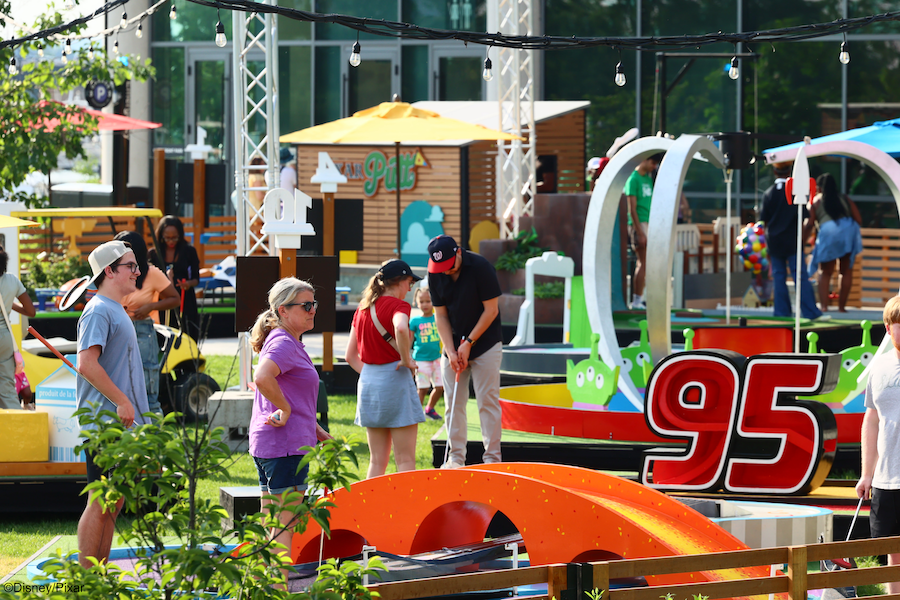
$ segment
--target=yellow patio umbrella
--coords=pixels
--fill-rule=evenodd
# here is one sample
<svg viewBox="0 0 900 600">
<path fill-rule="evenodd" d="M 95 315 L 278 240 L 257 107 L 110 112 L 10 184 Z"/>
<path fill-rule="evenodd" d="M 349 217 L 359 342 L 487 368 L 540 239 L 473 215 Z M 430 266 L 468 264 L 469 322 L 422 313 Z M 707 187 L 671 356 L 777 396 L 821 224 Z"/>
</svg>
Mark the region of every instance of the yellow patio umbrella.
<svg viewBox="0 0 900 600">
<path fill-rule="evenodd" d="M 401 242 L 400 221 L 400 143 L 454 140 L 512 140 L 523 139 L 517 136 L 459 120 L 443 117 L 434 112 L 417 108 L 403 102 L 386 102 L 374 107 L 357 112 L 353 116 L 283 135 L 278 140 L 283 143 L 376 143 L 393 142 L 395 146 L 397 233 L 397 254 L 400 255 Z"/>
</svg>

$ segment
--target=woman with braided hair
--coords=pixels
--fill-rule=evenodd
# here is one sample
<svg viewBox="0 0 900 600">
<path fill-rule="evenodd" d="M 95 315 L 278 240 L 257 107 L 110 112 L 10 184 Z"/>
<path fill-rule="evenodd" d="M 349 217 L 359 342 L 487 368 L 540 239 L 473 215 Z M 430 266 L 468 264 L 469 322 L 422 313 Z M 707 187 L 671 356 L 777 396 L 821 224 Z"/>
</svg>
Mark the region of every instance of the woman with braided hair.
<svg viewBox="0 0 900 600">
<path fill-rule="evenodd" d="M 409 328 L 410 305 L 404 300 L 414 282 L 421 280 L 403 260 L 393 259 L 384 263 L 372 278 L 364 291 L 358 308 L 353 317 L 345 359 L 360 375 L 358 383 L 358 400 L 355 424 L 365 427 L 371 456 L 366 478 L 384 475 L 393 448 L 397 472 L 415 470 L 415 450 L 418 423 L 425 420 L 412 374 L 417 367 L 411 356 L 411 334 Z"/>
</svg>

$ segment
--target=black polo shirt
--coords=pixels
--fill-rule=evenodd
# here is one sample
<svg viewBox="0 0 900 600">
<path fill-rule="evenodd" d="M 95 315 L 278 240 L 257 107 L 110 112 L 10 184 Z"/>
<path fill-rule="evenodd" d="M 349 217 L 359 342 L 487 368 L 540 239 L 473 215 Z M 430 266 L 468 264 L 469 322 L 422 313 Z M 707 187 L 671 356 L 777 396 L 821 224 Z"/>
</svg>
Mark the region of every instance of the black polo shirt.
<svg viewBox="0 0 900 600">
<path fill-rule="evenodd" d="M 766 241 L 769 254 L 776 257 L 784 258 L 797 255 L 797 206 L 788 203 L 786 196 L 785 179 L 780 178 L 764 192 L 759 219 L 766 223 Z M 803 206 L 803 219 L 809 218 L 809 212 L 807 206 Z"/>
<path fill-rule="evenodd" d="M 499 297 L 502 293 L 495 269 L 485 258 L 478 254 L 464 250 L 462 256 L 462 263 L 456 282 L 449 275 L 432 273 L 428 275 L 429 286 L 433 305 L 446 307 L 452 329 L 454 348 L 458 348 L 463 337 L 469 335 L 484 311 L 483 302 Z M 477 340 L 470 353 L 470 359 L 476 358 L 502 340 L 500 312 L 487 329 Z"/>
</svg>

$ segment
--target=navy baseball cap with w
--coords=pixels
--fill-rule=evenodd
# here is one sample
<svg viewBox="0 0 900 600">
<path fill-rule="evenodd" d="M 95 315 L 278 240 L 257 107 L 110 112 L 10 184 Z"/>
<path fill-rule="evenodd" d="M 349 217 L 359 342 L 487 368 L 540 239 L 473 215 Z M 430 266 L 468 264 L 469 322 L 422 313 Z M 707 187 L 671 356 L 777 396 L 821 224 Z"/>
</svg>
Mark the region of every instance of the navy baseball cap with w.
<svg viewBox="0 0 900 600">
<path fill-rule="evenodd" d="M 456 252 L 459 247 L 453 238 L 447 235 L 440 235 L 431 239 L 428 245 L 428 252 L 429 256 L 428 273 L 442 273 L 452 268 L 455 263 Z"/>
</svg>

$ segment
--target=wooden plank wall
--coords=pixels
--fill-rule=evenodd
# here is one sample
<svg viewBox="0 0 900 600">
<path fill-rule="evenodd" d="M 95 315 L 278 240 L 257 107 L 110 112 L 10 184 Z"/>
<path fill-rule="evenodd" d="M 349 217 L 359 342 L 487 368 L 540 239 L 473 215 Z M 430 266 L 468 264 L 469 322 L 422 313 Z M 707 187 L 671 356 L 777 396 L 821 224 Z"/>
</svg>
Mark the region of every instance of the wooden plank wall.
<svg viewBox="0 0 900 600">
<path fill-rule="evenodd" d="M 469 145 L 469 231 L 483 221 L 491 221 L 498 224 L 496 200 L 497 190 L 496 170 L 497 156 L 497 147 L 496 142 L 482 141 Z M 463 245 L 469 241 L 456 240 Z"/>
<path fill-rule="evenodd" d="M 417 184 L 415 189 L 401 192 L 401 213 L 411 202 L 422 200 L 441 207 L 444 213 L 444 232 L 459 238 L 461 218 L 460 203 L 460 152 L 458 147 L 422 146 L 421 149 L 429 166 L 417 168 Z M 364 199 L 364 230 L 363 249 L 358 256 L 359 263 L 378 264 L 395 256 L 397 229 L 396 196 L 394 191 L 388 192 L 380 184 L 377 194 L 367 199 L 363 193 L 363 179 L 350 179 L 347 183 L 338 186 L 337 199 Z M 319 185 L 308 183 L 318 167 L 318 152 L 326 151 L 335 163 L 361 163 L 372 150 L 381 149 L 389 159 L 394 156 L 394 147 L 350 146 L 329 145 L 325 146 L 300 146 L 298 156 L 298 180 L 300 189 L 312 197 L 321 197 Z M 415 151 L 416 146 L 401 147 L 401 153 Z M 335 226 L 340 227 L 342 216 L 335 214 Z"/>
<path fill-rule="evenodd" d="M 557 193 L 565 194 L 583 192 L 585 185 L 585 170 L 587 162 L 585 151 L 585 109 L 564 115 L 536 124 L 537 140 L 536 156 L 547 155 L 557 155 Z"/>
</svg>

